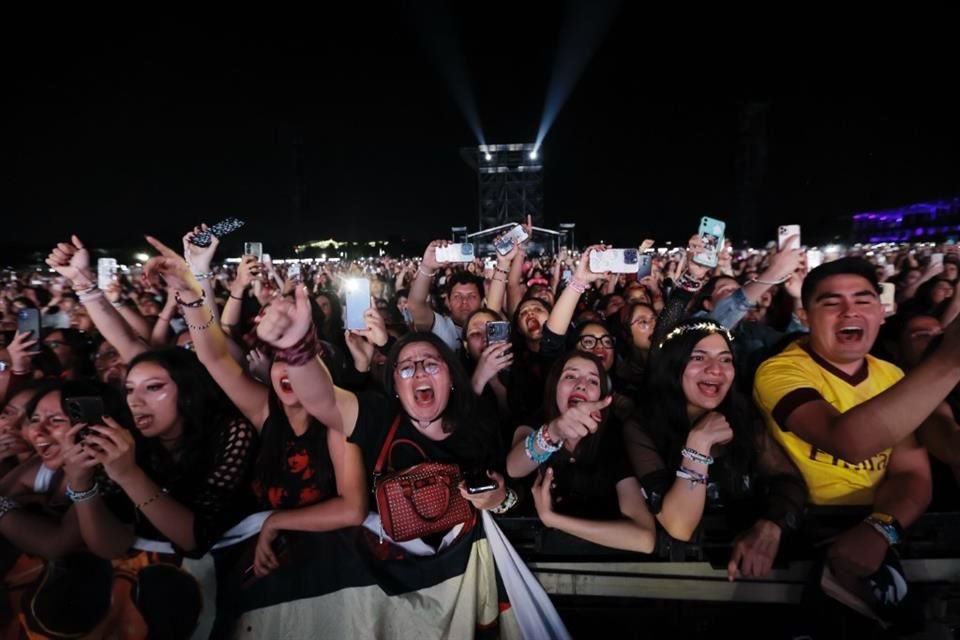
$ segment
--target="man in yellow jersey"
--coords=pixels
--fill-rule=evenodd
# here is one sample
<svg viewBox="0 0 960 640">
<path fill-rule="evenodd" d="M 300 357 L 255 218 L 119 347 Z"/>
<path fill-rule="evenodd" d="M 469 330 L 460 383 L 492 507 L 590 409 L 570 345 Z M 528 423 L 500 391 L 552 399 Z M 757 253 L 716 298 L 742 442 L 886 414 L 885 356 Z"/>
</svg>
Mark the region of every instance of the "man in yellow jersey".
<svg viewBox="0 0 960 640">
<path fill-rule="evenodd" d="M 874 267 L 860 258 L 845 258 L 819 266 L 808 274 L 802 286 L 802 304 L 808 315 L 810 334 L 762 364 L 755 377 L 754 398 L 773 437 L 781 443 L 804 476 L 813 505 L 860 505 L 870 515 L 832 541 L 827 558 L 833 569 L 868 577 L 881 566 L 890 546 L 898 542 L 905 527 L 910 525 L 925 511 L 931 496 L 931 474 L 926 452 L 917 442 L 914 432 L 924 421 L 940 414 L 942 401 L 960 380 L 960 324 L 954 322 L 947 328 L 941 348 L 905 376 L 898 367 L 868 355 L 884 319 Z"/>
</svg>

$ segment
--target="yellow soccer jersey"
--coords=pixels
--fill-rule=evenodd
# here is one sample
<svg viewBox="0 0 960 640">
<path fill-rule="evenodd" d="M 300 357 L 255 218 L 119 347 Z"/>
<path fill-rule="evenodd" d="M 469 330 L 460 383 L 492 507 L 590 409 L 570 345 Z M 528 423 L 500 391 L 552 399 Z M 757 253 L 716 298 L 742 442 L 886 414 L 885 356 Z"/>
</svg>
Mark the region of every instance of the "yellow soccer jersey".
<svg viewBox="0 0 960 640">
<path fill-rule="evenodd" d="M 887 449 L 858 464 L 854 464 L 819 450 L 786 429 L 787 418 L 796 408 L 809 401 L 823 399 L 842 413 L 876 396 L 892 386 L 904 376 L 903 372 L 896 366 L 868 355 L 861 369 L 851 377 L 810 351 L 804 339 L 792 344 L 780 354 L 764 362 L 758 369 L 754 383 L 754 399 L 771 434 L 783 447 L 802 473 L 810 491 L 809 501 L 816 505 L 873 505 L 876 486 L 884 477 L 892 449 Z"/>
</svg>

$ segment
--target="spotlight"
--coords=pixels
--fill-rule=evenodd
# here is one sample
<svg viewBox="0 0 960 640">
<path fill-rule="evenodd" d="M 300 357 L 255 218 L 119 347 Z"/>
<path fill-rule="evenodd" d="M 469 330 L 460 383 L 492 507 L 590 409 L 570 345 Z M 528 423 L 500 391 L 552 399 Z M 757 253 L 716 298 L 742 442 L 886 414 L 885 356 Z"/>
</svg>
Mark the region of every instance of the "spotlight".
<svg viewBox="0 0 960 640">
<path fill-rule="evenodd" d="M 133 257 L 139 262 L 144 262 L 148 261 L 150 257 L 148 254 L 144 253 L 135 253 Z"/>
<path fill-rule="evenodd" d="M 538 156 L 537 152 L 538 151 L 534 150 L 530 152 L 529 157 L 532 160 L 536 160 Z"/>
<path fill-rule="evenodd" d="M 486 153 L 485 154 L 485 160 L 487 161 L 491 161 L 492 159 L 492 155 L 488 152 Z"/>
</svg>

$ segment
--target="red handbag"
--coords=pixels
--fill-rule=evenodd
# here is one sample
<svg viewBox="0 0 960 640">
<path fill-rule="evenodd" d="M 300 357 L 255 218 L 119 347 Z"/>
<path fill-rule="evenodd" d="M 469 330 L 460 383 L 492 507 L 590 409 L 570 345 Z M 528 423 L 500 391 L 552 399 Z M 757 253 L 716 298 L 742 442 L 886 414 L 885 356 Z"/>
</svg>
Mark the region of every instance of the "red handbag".
<svg viewBox="0 0 960 640">
<path fill-rule="evenodd" d="M 459 492 L 461 476 L 459 465 L 431 462 L 423 462 L 405 470 L 382 474 L 384 465 L 396 445 L 405 444 L 415 447 L 425 460 L 425 455 L 421 447 L 409 439 L 393 440 L 402 418 L 398 415 L 391 427 L 377 460 L 374 471 L 374 492 L 383 530 L 394 541 L 402 542 L 432 534 L 445 532 L 461 523 L 473 524 L 476 516 L 473 507 Z"/>
</svg>

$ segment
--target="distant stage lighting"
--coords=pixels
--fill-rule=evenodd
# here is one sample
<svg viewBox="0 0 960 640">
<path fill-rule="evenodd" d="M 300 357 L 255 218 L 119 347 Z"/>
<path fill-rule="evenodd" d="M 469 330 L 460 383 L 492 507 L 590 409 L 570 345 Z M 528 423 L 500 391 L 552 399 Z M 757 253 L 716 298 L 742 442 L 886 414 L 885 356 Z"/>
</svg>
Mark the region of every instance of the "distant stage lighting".
<svg viewBox="0 0 960 640">
<path fill-rule="evenodd" d="M 485 153 L 485 160 L 487 161 L 491 161 L 492 159 L 492 155 L 489 153 Z"/>
<path fill-rule="evenodd" d="M 529 157 L 532 160 L 536 160 L 538 156 L 538 154 L 536 150 L 534 150 L 530 152 Z"/>
</svg>

